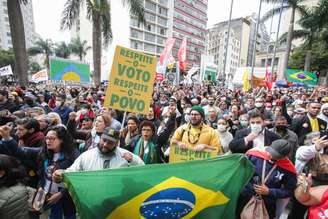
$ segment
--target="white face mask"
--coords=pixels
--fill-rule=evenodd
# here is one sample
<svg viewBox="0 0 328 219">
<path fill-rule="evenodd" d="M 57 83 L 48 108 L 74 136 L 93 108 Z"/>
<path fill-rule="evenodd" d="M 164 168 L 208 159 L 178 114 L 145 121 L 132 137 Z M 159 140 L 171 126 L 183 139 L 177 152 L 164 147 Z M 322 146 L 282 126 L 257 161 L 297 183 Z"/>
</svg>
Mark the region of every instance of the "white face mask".
<svg viewBox="0 0 328 219">
<path fill-rule="evenodd" d="M 256 103 L 255 102 L 255 107 L 259 108 L 263 107 L 263 103 L 258 103 L 260 102 Z"/>
<path fill-rule="evenodd" d="M 251 129 L 251 132 L 258 134 L 262 131 L 263 128 L 261 124 L 252 124 L 250 125 Z"/>
<path fill-rule="evenodd" d="M 217 128 L 218 131 L 221 132 L 225 132 L 226 130 L 226 126 L 224 125 L 218 125 Z"/>
<path fill-rule="evenodd" d="M 60 107 L 61 105 L 61 101 L 56 101 L 55 103 L 56 107 Z"/>
<path fill-rule="evenodd" d="M 247 120 L 241 120 L 240 123 L 242 127 L 247 127 L 249 123 L 248 122 Z"/>
<path fill-rule="evenodd" d="M 187 113 L 184 117 L 184 118 L 187 123 L 190 122 L 190 115 L 187 115 Z"/>
<path fill-rule="evenodd" d="M 87 113 L 87 109 L 81 109 L 81 114 L 86 114 Z"/>
</svg>

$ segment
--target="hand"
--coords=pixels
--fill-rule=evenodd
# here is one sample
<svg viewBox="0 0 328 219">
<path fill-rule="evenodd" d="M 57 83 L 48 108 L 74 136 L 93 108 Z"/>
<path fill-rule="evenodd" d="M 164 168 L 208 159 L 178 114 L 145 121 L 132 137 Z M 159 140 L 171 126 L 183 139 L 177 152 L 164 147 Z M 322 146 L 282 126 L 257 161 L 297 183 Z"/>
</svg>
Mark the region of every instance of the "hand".
<svg viewBox="0 0 328 219">
<path fill-rule="evenodd" d="M 195 146 L 194 149 L 196 151 L 203 151 L 209 147 L 208 145 L 204 144 L 199 144 Z"/>
<path fill-rule="evenodd" d="M 48 200 L 47 198 L 47 203 L 51 205 L 56 204 L 62 197 L 63 196 L 61 192 L 58 192 L 52 195 L 51 196 Z"/>
<path fill-rule="evenodd" d="M 52 180 L 57 183 L 58 183 L 62 182 L 63 178 L 63 170 L 57 170 L 53 173 L 52 178 Z"/>
<path fill-rule="evenodd" d="M 254 189 L 257 194 L 262 195 L 268 195 L 269 193 L 269 189 L 266 185 L 262 184 L 263 185 L 258 185 L 254 184 Z"/>
<path fill-rule="evenodd" d="M 328 143 L 328 139 L 327 141 L 326 138 L 328 136 L 324 136 L 314 141 L 315 147 L 317 151 L 319 151 L 326 147 L 327 147 Z"/>
<path fill-rule="evenodd" d="M 186 143 L 178 142 L 176 145 L 181 149 L 185 149 L 183 150 L 188 149 L 188 145 L 184 144 Z"/>
<path fill-rule="evenodd" d="M 6 125 L 5 126 L 1 126 L 0 129 L 0 134 L 4 140 L 9 139 L 11 137 L 10 132 L 11 134 L 12 128 L 10 126 Z"/>
<path fill-rule="evenodd" d="M 246 144 L 247 144 L 255 139 L 258 135 L 259 134 L 255 133 L 251 132 L 250 134 L 245 137 Z"/>
<path fill-rule="evenodd" d="M 132 161 L 133 157 L 131 153 L 127 152 L 125 152 L 122 157 L 123 158 L 127 161 L 130 162 Z"/>
<path fill-rule="evenodd" d="M 69 120 L 75 120 L 77 116 L 77 113 L 75 112 L 71 112 L 69 115 Z"/>
</svg>

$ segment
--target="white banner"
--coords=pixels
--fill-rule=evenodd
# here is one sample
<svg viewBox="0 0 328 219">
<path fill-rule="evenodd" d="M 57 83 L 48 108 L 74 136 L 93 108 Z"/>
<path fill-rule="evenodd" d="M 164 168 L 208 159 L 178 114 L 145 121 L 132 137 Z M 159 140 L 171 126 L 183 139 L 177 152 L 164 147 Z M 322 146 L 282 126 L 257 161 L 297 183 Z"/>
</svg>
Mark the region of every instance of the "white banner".
<svg viewBox="0 0 328 219">
<path fill-rule="evenodd" d="M 45 69 L 42 70 L 32 75 L 32 78 L 31 78 L 33 82 L 38 83 L 43 81 L 47 81 L 48 79 L 47 70 Z"/>
<path fill-rule="evenodd" d="M 0 77 L 4 76 L 13 75 L 13 74 L 12 70 L 11 65 L 6 65 L 8 66 L 1 67 L 0 70 Z"/>
</svg>

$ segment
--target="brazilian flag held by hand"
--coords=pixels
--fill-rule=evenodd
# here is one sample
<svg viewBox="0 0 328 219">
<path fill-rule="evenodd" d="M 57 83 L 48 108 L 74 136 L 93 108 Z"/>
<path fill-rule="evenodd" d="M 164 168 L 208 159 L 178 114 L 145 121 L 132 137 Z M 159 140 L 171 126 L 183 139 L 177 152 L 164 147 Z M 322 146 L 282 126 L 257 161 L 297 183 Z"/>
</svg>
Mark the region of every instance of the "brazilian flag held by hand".
<svg viewBox="0 0 328 219">
<path fill-rule="evenodd" d="M 294 69 L 286 69 L 285 74 L 288 82 L 299 83 L 301 83 L 308 86 L 316 86 L 317 84 L 317 77 L 316 73 L 311 72 L 307 71 L 300 70 Z"/>
<path fill-rule="evenodd" d="M 185 219 L 190 218 L 218 219 L 222 218 L 229 219 L 235 217 L 235 210 L 239 194 L 242 188 L 248 181 L 253 174 L 253 166 L 243 154 L 234 154 L 211 159 L 181 163 L 149 165 L 143 166 L 99 171 L 64 173 L 64 181 L 67 186 L 76 206 L 81 219 L 137 219 L 141 218 L 150 219 L 177 219 L 181 218 Z"/>
</svg>

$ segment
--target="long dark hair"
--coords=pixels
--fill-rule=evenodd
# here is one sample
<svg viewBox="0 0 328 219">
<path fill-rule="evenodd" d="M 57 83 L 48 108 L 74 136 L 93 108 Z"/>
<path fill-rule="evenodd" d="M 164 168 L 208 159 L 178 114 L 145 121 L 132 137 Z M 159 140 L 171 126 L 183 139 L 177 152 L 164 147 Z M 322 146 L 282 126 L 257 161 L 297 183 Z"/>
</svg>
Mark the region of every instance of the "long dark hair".
<svg viewBox="0 0 328 219">
<path fill-rule="evenodd" d="M 57 136 L 62 142 L 60 146 L 60 152 L 62 152 L 66 158 L 72 161 L 74 161 L 74 156 L 73 151 L 74 153 L 74 146 L 72 138 L 66 127 L 62 126 L 63 125 L 59 125 L 51 127 L 47 130 L 46 134 L 50 131 L 55 131 Z M 48 160 L 52 160 L 53 158 L 54 152 L 50 150 L 48 150 L 46 144 L 40 154 L 41 161 Z"/>
<path fill-rule="evenodd" d="M 9 187 L 17 184 L 18 183 L 23 183 L 27 180 L 26 171 L 23 165 L 19 164 L 21 163 L 13 157 L 7 155 L 1 154 L 0 155 L 0 170 L 4 171 L 5 172 L 4 176 L 0 178 L 0 188 L 3 187 Z"/>
</svg>

